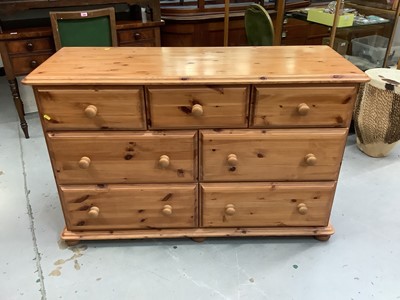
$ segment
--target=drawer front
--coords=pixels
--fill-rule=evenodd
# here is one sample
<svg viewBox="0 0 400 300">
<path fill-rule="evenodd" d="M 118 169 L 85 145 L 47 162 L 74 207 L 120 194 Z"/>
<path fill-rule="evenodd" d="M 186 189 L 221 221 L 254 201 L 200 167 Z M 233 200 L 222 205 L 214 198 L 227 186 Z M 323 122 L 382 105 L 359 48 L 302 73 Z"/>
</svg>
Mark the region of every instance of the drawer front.
<svg viewBox="0 0 400 300">
<path fill-rule="evenodd" d="M 241 87 L 205 86 L 196 87 L 177 88 L 148 88 L 148 97 L 151 121 L 151 127 L 159 129 L 170 128 L 197 128 L 201 127 L 210 128 L 218 128 L 237 127 L 242 128 L 247 127 L 248 87 Z"/>
<path fill-rule="evenodd" d="M 51 53 L 45 53 L 47 54 L 42 54 L 40 55 L 34 54 L 27 56 L 13 57 L 11 58 L 11 62 L 15 75 L 18 76 L 28 74 L 45 61 L 53 54 Z"/>
<path fill-rule="evenodd" d="M 44 51 L 54 51 L 55 47 L 52 38 L 49 37 L 47 38 L 28 39 L 11 41 L 7 42 L 7 47 L 9 54 L 17 54 L 30 53 Z"/>
<path fill-rule="evenodd" d="M 122 43 L 141 42 L 155 39 L 155 36 L 154 29 L 132 29 L 128 30 L 120 30 L 117 32 L 118 36 L 119 43 Z"/>
<path fill-rule="evenodd" d="M 202 227 L 251 227 L 274 226 L 327 226 L 331 209 L 336 182 L 325 182 L 317 183 L 252 183 L 230 184 L 226 183 L 214 184 L 201 184 L 201 195 Z"/>
<path fill-rule="evenodd" d="M 279 127 L 310 127 L 314 126 L 333 127 L 348 127 L 351 120 L 352 111 L 357 90 L 356 86 L 346 87 L 339 86 L 323 87 L 296 87 L 292 88 L 280 87 L 267 87 L 255 86 L 253 113 L 251 122 L 251 126 L 256 127 L 268 128 Z"/>
<path fill-rule="evenodd" d="M 102 89 L 93 88 L 81 89 L 53 89 L 39 88 L 37 92 L 38 105 L 42 114 L 44 127 L 49 130 L 82 129 L 145 129 L 143 101 L 143 93 L 142 88 Z"/>
<path fill-rule="evenodd" d="M 225 130 L 217 132 L 209 130 L 201 131 L 201 179 L 205 181 L 266 181 L 277 180 L 281 181 L 326 180 L 336 180 L 338 175 L 346 138 L 347 129 L 293 129 L 281 130 L 277 129 L 271 130 Z"/>
<path fill-rule="evenodd" d="M 68 230 L 135 229 L 166 228 L 185 228 L 197 226 L 197 186 L 194 184 L 186 185 L 112 185 L 90 186 L 81 185 L 73 186 L 60 186 L 61 197 L 63 204 L 65 218 Z"/>
<path fill-rule="evenodd" d="M 119 47 L 153 47 L 157 46 L 155 40 L 151 40 L 147 41 L 131 42 L 127 43 L 119 44 Z"/>
<path fill-rule="evenodd" d="M 289 38 L 287 39 L 296 38 L 306 38 L 309 26 L 310 26 L 308 22 L 292 18 L 287 18 L 287 23 L 283 25 L 282 36 L 284 38 Z"/>
<path fill-rule="evenodd" d="M 48 133 L 48 146 L 52 157 L 53 167 L 59 184 L 71 184 L 86 183 L 90 184 L 107 183 L 141 183 L 192 182 L 197 179 L 197 143 L 197 136 L 195 131 L 188 132 L 154 132 L 140 133 L 118 132 L 78 133 L 70 132 Z"/>
</svg>

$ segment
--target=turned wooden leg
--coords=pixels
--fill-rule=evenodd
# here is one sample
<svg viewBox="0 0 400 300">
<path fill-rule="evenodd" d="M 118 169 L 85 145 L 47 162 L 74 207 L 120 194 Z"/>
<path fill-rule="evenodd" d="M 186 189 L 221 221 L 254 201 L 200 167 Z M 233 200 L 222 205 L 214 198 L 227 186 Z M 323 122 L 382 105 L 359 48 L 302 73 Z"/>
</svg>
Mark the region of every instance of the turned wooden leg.
<svg viewBox="0 0 400 300">
<path fill-rule="evenodd" d="M 316 238 L 314 239 L 321 241 L 328 241 L 330 239 L 331 235 L 318 235 L 313 237 Z"/>
<path fill-rule="evenodd" d="M 198 243 L 205 242 L 203 241 L 207 238 L 203 237 L 192 237 L 191 239 L 196 242 Z"/>
<path fill-rule="evenodd" d="M 13 98 L 15 106 L 17 110 L 20 122 L 20 124 L 25 136 L 25 138 L 29 138 L 28 127 L 27 123 L 25 119 L 25 114 L 22 100 L 21 99 L 18 87 L 18 84 L 16 79 L 11 79 L 13 80 L 8 80 L 11 91 Z"/>
<path fill-rule="evenodd" d="M 69 247 L 71 246 L 75 246 L 75 245 L 79 244 L 80 240 L 65 240 L 65 242 Z"/>
</svg>

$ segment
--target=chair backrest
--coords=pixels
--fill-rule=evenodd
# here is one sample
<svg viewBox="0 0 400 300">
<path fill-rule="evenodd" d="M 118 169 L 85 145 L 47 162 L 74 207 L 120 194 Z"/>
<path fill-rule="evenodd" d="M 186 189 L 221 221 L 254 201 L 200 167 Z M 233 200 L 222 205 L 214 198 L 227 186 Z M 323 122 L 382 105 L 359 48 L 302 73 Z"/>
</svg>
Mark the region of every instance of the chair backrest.
<svg viewBox="0 0 400 300">
<path fill-rule="evenodd" d="M 271 19 L 267 11 L 261 5 L 257 4 L 252 4 L 246 9 L 245 14 L 245 28 L 248 44 L 252 46 L 272 46 L 274 39 L 274 27 Z"/>
<path fill-rule="evenodd" d="M 50 12 L 50 16 L 54 40 L 57 51 L 63 47 L 74 46 L 118 46 L 115 19 L 115 11 L 112 7 L 108 8 L 84 11 L 74 11 Z"/>
</svg>

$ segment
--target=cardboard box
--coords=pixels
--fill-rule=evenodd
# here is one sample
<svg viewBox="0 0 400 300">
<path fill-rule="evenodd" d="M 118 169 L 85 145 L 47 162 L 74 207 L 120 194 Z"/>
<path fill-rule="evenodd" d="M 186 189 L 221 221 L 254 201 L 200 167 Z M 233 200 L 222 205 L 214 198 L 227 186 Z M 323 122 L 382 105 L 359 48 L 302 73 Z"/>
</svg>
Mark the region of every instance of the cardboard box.
<svg viewBox="0 0 400 300">
<path fill-rule="evenodd" d="M 323 24 L 329 26 L 333 26 L 334 16 L 334 14 L 332 14 L 324 12 L 324 9 L 309 9 L 308 12 L 307 20 L 310 21 L 317 23 Z M 342 27 L 348 27 L 353 25 L 354 18 L 354 14 L 350 14 L 348 13 L 339 16 L 339 19 L 337 27 L 339 28 Z"/>
</svg>

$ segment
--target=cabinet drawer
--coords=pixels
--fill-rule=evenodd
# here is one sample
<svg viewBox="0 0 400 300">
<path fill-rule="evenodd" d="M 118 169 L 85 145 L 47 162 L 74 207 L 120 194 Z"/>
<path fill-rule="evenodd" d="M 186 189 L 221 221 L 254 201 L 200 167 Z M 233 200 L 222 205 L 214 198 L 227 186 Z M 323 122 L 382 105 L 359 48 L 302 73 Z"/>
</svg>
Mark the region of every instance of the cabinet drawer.
<svg viewBox="0 0 400 300">
<path fill-rule="evenodd" d="M 131 29 L 129 30 L 118 30 L 117 34 L 118 36 L 119 43 L 123 43 L 140 42 L 148 40 L 154 40 L 155 36 L 154 29 Z"/>
<path fill-rule="evenodd" d="M 201 193 L 202 227 L 238 227 L 285 226 L 324 226 L 328 225 L 329 218 L 336 184 L 335 182 L 324 182 L 320 183 L 250 183 L 230 184 L 226 183 L 214 184 L 201 184 Z"/>
<path fill-rule="evenodd" d="M 58 130 L 67 129 L 145 129 L 143 102 L 143 93 L 142 88 L 104 89 L 91 88 L 83 89 L 53 89 L 39 88 L 37 92 L 38 103 L 42 115 L 45 116 L 43 123 L 46 129 L 54 129 Z"/>
<path fill-rule="evenodd" d="M 275 129 L 271 130 L 225 130 L 217 132 L 209 130 L 201 131 L 201 179 L 205 181 L 268 181 L 272 180 L 287 181 L 320 180 L 336 180 L 338 175 L 347 133 L 347 129 L 290 129 L 284 130 Z"/>
<path fill-rule="evenodd" d="M 30 53 L 44 51 L 54 51 L 54 44 L 53 40 L 49 37 L 48 38 L 28 39 L 9 41 L 6 43 L 9 54 L 17 54 Z"/>
<path fill-rule="evenodd" d="M 87 186 L 83 185 L 71 186 L 60 186 L 61 197 L 63 204 L 65 218 L 68 230 L 133 229 L 170 228 L 178 228 L 193 227 L 197 225 L 197 186 L 194 184 L 186 185 L 105 185 Z"/>
<path fill-rule="evenodd" d="M 197 143 L 196 131 L 188 132 L 149 132 L 145 133 L 113 132 L 96 132 L 78 133 L 70 132 L 48 133 L 48 145 L 52 157 L 54 170 L 59 183 L 63 184 L 88 183 L 92 184 L 103 183 L 124 183 L 193 182 L 197 177 Z"/>
<path fill-rule="evenodd" d="M 156 128 L 186 128 L 211 127 L 215 128 L 238 127 L 243 128 L 247 126 L 248 86 L 238 87 L 207 86 L 197 87 L 194 86 L 182 88 L 178 87 L 174 88 L 148 88 L 148 97 L 151 121 L 151 127 Z"/>
<path fill-rule="evenodd" d="M 47 53 L 45 54 L 34 54 L 26 56 L 11 57 L 11 62 L 13 69 L 14 73 L 16 76 L 25 75 L 29 73 L 49 58 L 52 54 L 53 53 Z"/>
<path fill-rule="evenodd" d="M 346 127 L 350 124 L 354 101 L 357 90 L 355 86 L 344 87 L 340 86 L 314 87 L 269 87 L 255 86 L 253 114 L 250 126 L 267 128 L 270 127 L 310 127 L 314 126 L 333 127 Z"/>
</svg>

